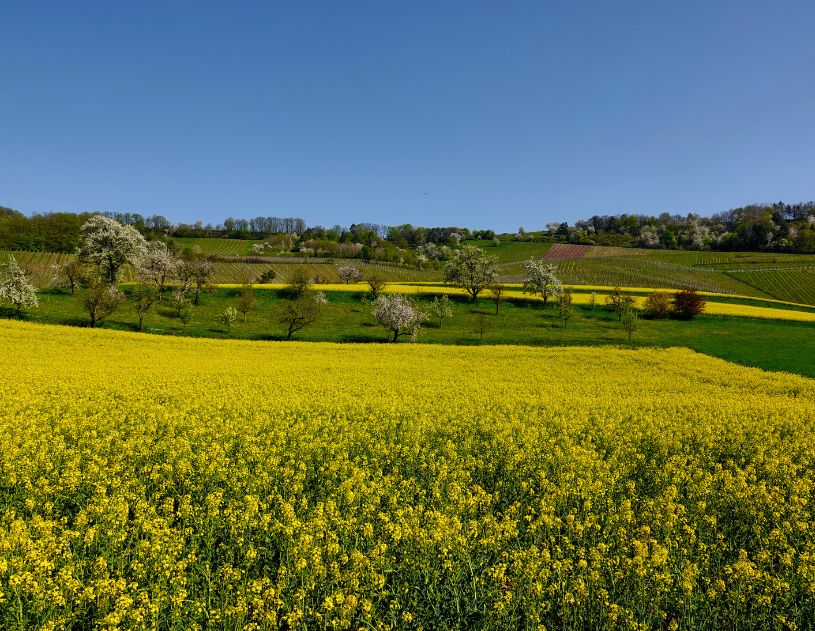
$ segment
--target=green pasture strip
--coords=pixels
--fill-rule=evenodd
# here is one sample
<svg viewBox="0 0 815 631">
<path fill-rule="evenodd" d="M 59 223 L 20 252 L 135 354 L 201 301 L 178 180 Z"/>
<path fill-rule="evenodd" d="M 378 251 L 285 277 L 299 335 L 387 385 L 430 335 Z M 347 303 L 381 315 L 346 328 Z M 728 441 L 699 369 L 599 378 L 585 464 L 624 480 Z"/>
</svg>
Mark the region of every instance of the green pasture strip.
<svg viewBox="0 0 815 631">
<path fill-rule="evenodd" d="M 462 345 L 479 344 L 478 336 L 474 331 L 475 320 L 481 314 L 488 316 L 489 327 L 482 344 L 565 345 L 589 346 L 611 344 L 628 347 L 653 346 L 683 346 L 741 364 L 772 370 L 784 370 L 815 378 L 815 324 L 742 317 L 701 316 L 689 322 L 669 320 L 651 321 L 641 318 L 639 330 L 630 343 L 616 315 L 599 300 L 595 310 L 584 304 L 575 305 L 573 318 L 565 327 L 552 305 L 543 310 L 541 302 L 515 296 L 502 306 L 496 317 L 494 304 L 483 299 L 471 304 L 463 295 L 449 294 L 456 314 L 438 326 L 438 320 L 428 319 L 418 342 Z M 257 289 L 257 309 L 249 312 L 246 324 L 239 320 L 228 336 L 224 327 L 216 321 L 216 315 L 235 303 L 236 289 L 218 288 L 211 294 L 202 295 L 200 306 L 194 308 L 192 321 L 185 332 L 189 336 L 265 340 L 279 340 L 285 338 L 283 327 L 275 321 L 284 299 L 280 289 Z M 316 324 L 296 333 L 294 339 L 313 341 L 384 343 L 388 333 L 371 318 L 370 295 L 360 286 L 357 291 L 326 291 L 329 302 Z M 42 291 L 40 308 L 24 310 L 24 321 L 87 327 L 88 320 L 75 297 L 62 288 Z M 169 309 L 169 291 L 145 318 L 145 332 L 155 334 L 181 334 L 182 324 Z M 136 331 L 138 322 L 130 304 L 103 322 L 103 328 Z M 426 311 L 434 296 L 431 287 L 427 292 L 416 297 L 421 308 Z M 13 317 L 14 311 L 3 305 L 0 316 Z"/>
</svg>

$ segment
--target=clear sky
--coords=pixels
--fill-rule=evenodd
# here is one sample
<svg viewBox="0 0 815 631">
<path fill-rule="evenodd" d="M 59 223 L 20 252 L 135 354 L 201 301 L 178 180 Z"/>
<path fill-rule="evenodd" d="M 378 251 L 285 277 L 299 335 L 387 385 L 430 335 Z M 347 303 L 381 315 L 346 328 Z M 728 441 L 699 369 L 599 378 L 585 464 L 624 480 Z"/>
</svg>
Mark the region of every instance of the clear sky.
<svg viewBox="0 0 815 631">
<path fill-rule="evenodd" d="M 600 2 L 286 1 L 37 2 L 0 2 L 0 204 L 24 211 L 113 211 L 163 215 L 175 221 L 221 223 L 226 217 L 301 216 L 310 225 L 346 225 L 364 221 L 507 231 L 540 229 L 548 222 L 622 213 L 712 213 L 755 202 L 794 202 L 815 199 L 815 1 Z"/>
</svg>

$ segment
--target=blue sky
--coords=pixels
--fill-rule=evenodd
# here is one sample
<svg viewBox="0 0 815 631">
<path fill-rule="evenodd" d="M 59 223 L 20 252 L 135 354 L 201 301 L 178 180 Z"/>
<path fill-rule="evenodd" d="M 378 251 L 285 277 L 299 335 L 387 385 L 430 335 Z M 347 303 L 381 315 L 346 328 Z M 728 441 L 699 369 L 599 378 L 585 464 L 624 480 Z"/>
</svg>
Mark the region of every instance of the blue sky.
<svg viewBox="0 0 815 631">
<path fill-rule="evenodd" d="M 0 11 L 0 204 L 24 211 L 114 211 L 164 215 L 175 221 L 220 223 L 225 217 L 302 216 L 309 225 L 347 225 L 361 221 L 488 228 L 505 231 L 541 229 L 546 223 L 620 213 L 712 213 L 753 202 L 804 201 L 815 198 L 815 2 L 446 2 L 343 2 L 3 2 Z"/>
</svg>

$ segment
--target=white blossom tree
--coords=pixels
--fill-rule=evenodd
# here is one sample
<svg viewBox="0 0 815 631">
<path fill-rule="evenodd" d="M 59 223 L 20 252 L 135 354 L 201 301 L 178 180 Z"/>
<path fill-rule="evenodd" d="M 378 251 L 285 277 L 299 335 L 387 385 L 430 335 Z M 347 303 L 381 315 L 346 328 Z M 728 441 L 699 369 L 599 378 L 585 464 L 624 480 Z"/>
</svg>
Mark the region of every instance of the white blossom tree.
<svg viewBox="0 0 815 631">
<path fill-rule="evenodd" d="M 5 300 L 10 302 L 17 307 L 17 315 L 20 316 L 22 307 L 37 307 L 39 304 L 36 287 L 28 282 L 26 272 L 18 263 L 13 255 L 8 255 L 8 261 L 4 265 L 0 266 L 0 300 Z"/>
<path fill-rule="evenodd" d="M 158 299 L 160 302 L 164 286 L 166 281 L 173 277 L 178 265 L 178 261 L 163 242 L 158 241 L 150 244 L 145 253 L 134 261 L 137 272 L 141 279 L 155 284 L 158 292 Z"/>
<path fill-rule="evenodd" d="M 479 293 L 497 278 L 497 257 L 487 255 L 482 249 L 472 245 L 465 245 L 460 249 L 455 251 L 453 260 L 448 263 L 444 269 L 444 282 L 465 289 L 474 302 Z"/>
<path fill-rule="evenodd" d="M 359 282 L 363 276 L 359 270 L 354 267 L 350 266 L 343 266 L 338 268 L 338 273 L 341 279 L 345 281 L 347 285 L 351 282 Z"/>
<path fill-rule="evenodd" d="M 417 309 L 414 302 L 409 298 L 400 294 L 383 294 L 378 296 L 373 303 L 374 309 L 372 315 L 378 323 L 390 329 L 393 334 L 392 342 L 395 342 L 400 335 L 410 334 L 412 342 L 416 340 L 421 330 L 421 323 L 427 319 L 426 315 Z"/>
<path fill-rule="evenodd" d="M 523 284 L 525 293 L 539 294 L 543 299 L 545 309 L 548 299 L 551 297 L 559 296 L 563 290 L 562 284 L 555 274 L 556 268 L 552 263 L 547 264 L 540 260 L 531 259 L 523 264 L 527 275 Z"/>
<path fill-rule="evenodd" d="M 237 321 L 238 315 L 238 311 L 233 307 L 227 307 L 222 313 L 217 314 L 217 319 L 219 322 L 227 327 L 227 334 L 229 334 L 232 325 Z"/>
<path fill-rule="evenodd" d="M 80 229 L 79 246 L 76 254 L 81 258 L 97 265 L 106 281 L 112 287 L 116 287 L 119 271 L 126 263 L 133 263 L 147 252 L 147 243 L 143 236 L 133 227 L 123 225 L 112 219 L 99 215 L 90 218 Z"/>
</svg>

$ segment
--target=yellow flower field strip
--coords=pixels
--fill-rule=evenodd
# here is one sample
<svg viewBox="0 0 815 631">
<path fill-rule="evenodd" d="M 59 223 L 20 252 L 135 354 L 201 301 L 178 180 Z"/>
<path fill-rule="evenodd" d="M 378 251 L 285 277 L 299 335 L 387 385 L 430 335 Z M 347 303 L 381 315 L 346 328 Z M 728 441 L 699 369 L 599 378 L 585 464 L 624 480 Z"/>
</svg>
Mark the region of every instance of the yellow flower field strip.
<svg viewBox="0 0 815 631">
<path fill-rule="evenodd" d="M 766 319 L 807 322 L 815 322 L 815 313 L 756 306 L 714 302 L 707 302 L 704 313 L 708 315 L 723 316 L 733 316 Z M 573 303 L 583 305 L 591 304 L 591 294 L 573 294 Z M 633 296 L 636 306 L 641 310 L 644 306 L 646 298 L 641 296 Z M 598 305 L 605 305 L 605 295 L 597 294 L 596 299 Z"/>
<path fill-rule="evenodd" d="M 708 302 L 705 311 L 707 315 L 748 317 L 753 318 L 805 322 L 815 322 L 815 313 L 748 305 L 742 305 L 714 302 Z M 464 291 L 455 287 L 443 286 L 428 287 L 423 285 L 408 285 L 396 283 L 386 285 L 383 291 L 387 292 L 408 294 L 432 294 L 466 295 Z M 367 290 L 367 285 L 359 284 L 347 284 L 314 285 L 315 289 L 334 292 L 358 292 Z M 521 291 L 510 289 L 505 295 L 510 298 L 541 301 L 540 296 L 532 296 Z M 591 301 L 591 295 L 586 293 L 573 293 L 573 303 L 580 305 L 588 305 Z M 595 298 L 597 306 L 604 306 L 606 294 L 597 293 Z M 636 305 L 639 309 L 644 306 L 645 298 L 641 296 L 633 296 Z M 280 288 L 280 285 L 256 285 L 257 288 Z M 239 285 L 220 285 L 224 287 L 236 287 Z M 635 289 L 625 288 L 629 291 L 639 291 Z"/>
<path fill-rule="evenodd" d="M 412 293 L 410 287 L 418 287 L 436 290 L 440 289 L 449 290 L 444 293 L 464 293 L 462 291 L 439 282 L 427 281 L 388 283 L 385 290 L 389 292 Z M 699 291 L 700 296 L 718 297 L 802 307 L 812 308 L 813 305 L 749 296 L 711 292 Z M 326 291 L 368 291 L 368 284 L 360 282 L 349 284 L 327 284 L 315 285 L 315 288 L 320 288 Z M 565 287 L 570 287 L 576 294 L 584 292 L 609 292 L 615 288 L 611 286 L 587 285 L 572 285 L 564 284 Z M 681 290 L 666 288 L 620 287 L 622 293 L 650 293 L 658 291 L 672 294 Z M 257 289 L 280 289 L 282 284 L 254 284 Z M 505 283 L 504 286 L 510 289 L 521 289 L 524 285 L 520 283 Z M 218 287 L 231 288 L 238 288 L 239 284 L 217 284 Z"/>
<path fill-rule="evenodd" d="M 815 612 L 815 530 L 815 380 L 741 367 L 683 349 L 552 348 L 251 342 L 153 336 L 2 321 L 0 325 L 0 482 L 0 606 L 7 628 L 404 628 L 436 625 L 440 610 L 453 626 L 468 627 L 467 611 L 482 611 L 491 628 L 512 628 L 521 616 L 536 627 L 564 627 L 563 611 L 576 618 L 566 628 L 586 628 L 578 619 L 613 628 L 765 628 L 765 621 L 785 619 L 786 628 L 807 628 Z M 454 592 L 465 614 L 448 604 Z"/>
</svg>

